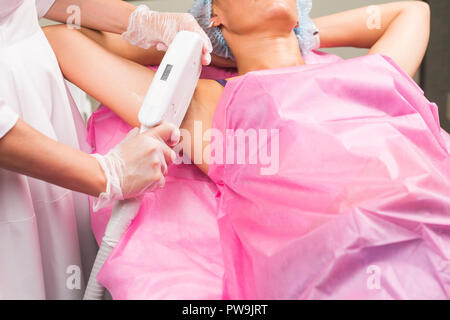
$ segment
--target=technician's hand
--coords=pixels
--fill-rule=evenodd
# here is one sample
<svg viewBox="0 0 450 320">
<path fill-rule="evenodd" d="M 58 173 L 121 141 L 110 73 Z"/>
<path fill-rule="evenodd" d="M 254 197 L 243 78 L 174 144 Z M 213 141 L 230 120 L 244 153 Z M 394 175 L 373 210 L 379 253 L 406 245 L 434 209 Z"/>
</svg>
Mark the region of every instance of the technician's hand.
<svg viewBox="0 0 450 320">
<path fill-rule="evenodd" d="M 102 193 L 94 203 L 94 211 L 107 206 L 113 201 L 137 197 L 147 191 L 152 191 L 158 188 L 162 188 L 166 182 L 164 177 L 167 173 L 167 167 L 176 159 L 176 154 L 168 145 L 174 146 L 179 142 L 180 136 L 179 129 L 172 125 L 167 124 L 163 124 L 139 135 L 139 130 L 136 128 L 131 131 L 121 143 L 104 156 L 96 154 L 93 156 L 96 158 L 103 170 L 107 179 L 107 184 L 106 191 Z"/>
<path fill-rule="evenodd" d="M 212 46 L 211 41 L 192 15 L 187 13 L 163 13 L 151 11 L 146 5 L 139 5 L 131 15 L 129 21 L 128 30 L 121 35 L 125 40 L 132 44 L 145 49 L 156 46 L 157 50 L 166 51 L 179 31 L 192 31 L 200 34 L 204 42 L 202 63 L 207 66 L 211 61 Z"/>
</svg>

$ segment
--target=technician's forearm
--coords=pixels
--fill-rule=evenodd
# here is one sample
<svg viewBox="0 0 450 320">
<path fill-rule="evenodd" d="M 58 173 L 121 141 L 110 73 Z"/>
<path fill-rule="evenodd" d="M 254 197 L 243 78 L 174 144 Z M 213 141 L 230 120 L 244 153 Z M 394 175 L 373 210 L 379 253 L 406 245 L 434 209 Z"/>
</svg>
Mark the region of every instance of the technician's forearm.
<svg viewBox="0 0 450 320">
<path fill-rule="evenodd" d="M 0 140 L 0 167 L 9 170 L 39 179 L 58 185 L 65 188 L 95 196 L 97 196 L 106 189 L 106 179 L 101 168 L 95 158 L 87 154 L 75 149 L 57 142 L 47 137 L 30 127 L 20 119 L 13 129 Z"/>
<path fill-rule="evenodd" d="M 70 6 L 77 6 L 80 10 L 81 25 L 92 29 L 109 32 L 121 34 L 126 31 L 130 14 L 134 11 L 135 6 L 124 1 L 114 0 L 56 0 L 45 17 L 49 19 L 65 23 L 67 20 L 73 13 L 72 11 L 67 12 Z"/>
</svg>

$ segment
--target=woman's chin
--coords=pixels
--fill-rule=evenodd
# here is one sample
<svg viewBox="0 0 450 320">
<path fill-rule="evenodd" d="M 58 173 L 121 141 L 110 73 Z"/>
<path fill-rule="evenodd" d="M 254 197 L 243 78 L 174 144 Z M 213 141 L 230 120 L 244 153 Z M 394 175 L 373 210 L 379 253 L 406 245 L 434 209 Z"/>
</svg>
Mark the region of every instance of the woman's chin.
<svg viewBox="0 0 450 320">
<path fill-rule="evenodd" d="M 271 1 L 269 5 L 266 6 L 264 15 L 265 19 L 268 23 L 272 21 L 274 24 L 279 22 L 288 26 L 291 30 L 297 24 L 298 20 L 298 16 L 295 7 L 293 8 L 289 1 L 283 1 Z"/>
</svg>

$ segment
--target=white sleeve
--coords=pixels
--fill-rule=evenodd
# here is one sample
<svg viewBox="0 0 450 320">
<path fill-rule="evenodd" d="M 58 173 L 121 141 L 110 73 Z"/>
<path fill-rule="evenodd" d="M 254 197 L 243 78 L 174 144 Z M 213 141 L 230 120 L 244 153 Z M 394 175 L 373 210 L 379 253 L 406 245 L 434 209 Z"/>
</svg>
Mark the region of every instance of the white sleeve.
<svg viewBox="0 0 450 320">
<path fill-rule="evenodd" d="M 52 6 L 54 4 L 55 0 L 35 0 L 36 2 L 36 6 L 39 19 L 46 15 L 49 10 Z"/>
<path fill-rule="evenodd" d="M 0 99 L 0 140 L 5 135 L 14 127 L 18 120 L 18 115 L 3 101 L 5 100 Z"/>
</svg>

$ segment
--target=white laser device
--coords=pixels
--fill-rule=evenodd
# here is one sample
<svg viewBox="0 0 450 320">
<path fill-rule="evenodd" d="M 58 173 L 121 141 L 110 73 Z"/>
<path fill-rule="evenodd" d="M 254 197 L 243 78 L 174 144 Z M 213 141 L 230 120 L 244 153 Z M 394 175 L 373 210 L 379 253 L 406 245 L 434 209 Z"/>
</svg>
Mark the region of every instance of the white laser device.
<svg viewBox="0 0 450 320">
<path fill-rule="evenodd" d="M 151 84 L 139 113 L 139 120 L 141 124 L 141 133 L 163 122 L 171 123 L 179 127 L 183 120 L 188 109 L 201 73 L 202 67 L 201 61 L 203 44 L 201 37 L 196 33 L 181 30 L 177 35 L 165 55 L 159 67 Z M 97 280 L 98 273 L 113 249 L 124 234 L 137 214 L 140 206 L 140 201 L 136 199 L 129 199 L 116 203 L 113 209 L 90 276 L 84 297 L 85 300 L 103 300 L 105 289 Z"/>
<path fill-rule="evenodd" d="M 180 31 L 166 53 L 162 62 L 156 73 L 139 113 L 139 120 L 142 126 L 148 128 L 154 127 L 162 122 L 169 122 L 179 127 L 183 121 L 193 95 L 202 70 L 201 60 L 203 43 L 201 37 L 196 33 L 185 31 Z"/>
</svg>

